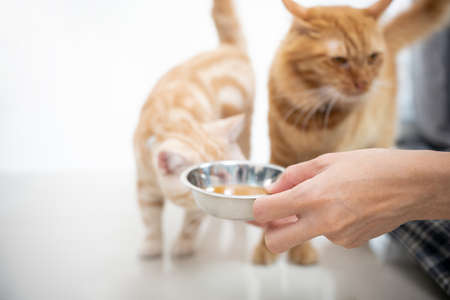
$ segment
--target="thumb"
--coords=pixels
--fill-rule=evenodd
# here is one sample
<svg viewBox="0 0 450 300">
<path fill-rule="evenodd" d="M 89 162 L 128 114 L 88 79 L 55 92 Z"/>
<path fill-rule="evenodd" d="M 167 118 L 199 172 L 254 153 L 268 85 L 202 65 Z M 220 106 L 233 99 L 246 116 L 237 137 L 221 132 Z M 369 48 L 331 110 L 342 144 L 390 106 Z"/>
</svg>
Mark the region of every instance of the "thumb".
<svg viewBox="0 0 450 300">
<path fill-rule="evenodd" d="M 290 166 L 286 169 L 278 180 L 267 188 L 267 191 L 271 194 L 279 193 L 290 189 L 294 187 L 302 182 L 312 178 L 318 174 L 323 168 L 322 164 L 318 163 L 317 159 L 313 160 Z"/>
</svg>

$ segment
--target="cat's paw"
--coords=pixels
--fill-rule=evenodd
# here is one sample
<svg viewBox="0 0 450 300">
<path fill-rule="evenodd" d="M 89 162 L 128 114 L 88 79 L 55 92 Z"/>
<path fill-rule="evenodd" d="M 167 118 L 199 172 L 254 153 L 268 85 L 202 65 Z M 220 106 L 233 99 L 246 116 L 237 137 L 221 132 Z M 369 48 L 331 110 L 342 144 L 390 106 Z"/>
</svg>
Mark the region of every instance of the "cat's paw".
<svg viewBox="0 0 450 300">
<path fill-rule="evenodd" d="M 302 265 L 313 265 L 318 263 L 318 254 L 314 247 L 308 242 L 308 243 L 303 244 L 290 249 L 288 253 L 288 255 L 289 261 L 295 264 Z"/>
<path fill-rule="evenodd" d="M 172 256 L 180 258 L 192 256 L 194 254 L 195 250 L 195 244 L 193 240 L 191 239 L 187 239 L 179 238 L 175 243 L 172 249 Z"/>
<path fill-rule="evenodd" d="M 252 260 L 253 264 L 258 265 L 270 265 L 274 263 L 277 259 L 278 255 L 271 252 L 262 244 L 258 244 L 254 250 Z"/>
<path fill-rule="evenodd" d="M 163 247 L 162 240 L 160 239 L 146 239 L 143 243 L 141 247 L 140 254 L 141 257 L 145 259 L 150 259 L 157 258 L 161 256 L 163 251 Z"/>
</svg>

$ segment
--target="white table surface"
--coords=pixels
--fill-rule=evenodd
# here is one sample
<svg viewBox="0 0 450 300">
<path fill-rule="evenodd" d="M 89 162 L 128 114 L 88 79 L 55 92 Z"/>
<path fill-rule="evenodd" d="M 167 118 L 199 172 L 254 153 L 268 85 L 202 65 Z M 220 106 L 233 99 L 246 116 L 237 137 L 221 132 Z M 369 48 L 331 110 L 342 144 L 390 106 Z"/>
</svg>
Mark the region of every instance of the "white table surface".
<svg viewBox="0 0 450 300">
<path fill-rule="evenodd" d="M 359 300 L 384 299 L 409 300 L 447 299 L 437 287 L 408 257 L 406 253 L 385 238 L 378 239 L 367 247 L 351 250 L 346 250 L 333 245 L 322 237 L 315 240 L 321 256 L 320 265 L 313 267 L 300 267 L 288 264 L 283 256 L 276 265 L 268 267 L 254 267 L 249 262 L 251 250 L 258 238 L 258 229 L 239 224 L 210 218 L 204 223 L 199 240 L 199 249 L 195 257 L 182 260 L 173 260 L 167 255 L 161 260 L 143 261 L 138 258 L 137 253 L 143 233 L 135 199 L 134 178 L 131 172 L 109 173 L 73 172 L 49 174 L 1 174 L 0 179 L 0 299 L 14 300 L 19 299 L 47 300 L 58 299 L 132 300 L 147 299 L 268 299 Z M 165 220 L 167 249 L 174 239 L 180 223 L 181 213 L 178 208 L 169 205 Z"/>
</svg>

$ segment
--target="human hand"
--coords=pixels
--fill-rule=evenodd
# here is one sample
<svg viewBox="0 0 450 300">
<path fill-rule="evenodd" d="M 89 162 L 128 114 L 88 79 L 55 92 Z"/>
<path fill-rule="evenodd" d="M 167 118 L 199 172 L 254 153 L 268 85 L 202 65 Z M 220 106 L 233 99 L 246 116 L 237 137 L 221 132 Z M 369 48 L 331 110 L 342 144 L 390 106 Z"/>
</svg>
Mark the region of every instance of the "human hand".
<svg viewBox="0 0 450 300">
<path fill-rule="evenodd" d="M 277 182 L 267 190 L 272 194 L 256 200 L 254 206 L 254 215 L 257 223 L 266 225 L 266 245 L 272 252 L 279 253 L 322 234 L 335 244 L 350 248 L 358 247 L 373 238 L 393 230 L 402 224 L 412 220 L 427 219 L 450 216 L 449 207 L 438 195 L 448 195 L 450 191 L 449 184 L 449 168 L 443 168 L 443 164 L 450 166 L 449 154 L 434 153 L 429 151 L 410 151 L 371 149 L 342 153 L 328 154 L 308 162 L 289 167 Z M 287 217 L 292 217 L 287 221 L 276 221 Z"/>
</svg>

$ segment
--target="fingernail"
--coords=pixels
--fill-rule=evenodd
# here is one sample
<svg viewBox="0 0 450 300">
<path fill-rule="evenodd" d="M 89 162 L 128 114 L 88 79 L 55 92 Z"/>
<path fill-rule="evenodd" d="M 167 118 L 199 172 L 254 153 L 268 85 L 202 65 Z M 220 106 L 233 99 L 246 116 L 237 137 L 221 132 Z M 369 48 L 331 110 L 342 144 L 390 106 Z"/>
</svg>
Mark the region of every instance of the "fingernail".
<svg viewBox="0 0 450 300">
<path fill-rule="evenodd" d="M 274 244 L 269 232 L 267 231 L 265 234 L 265 238 L 264 236 L 266 246 L 269 251 L 274 254 L 280 254 L 284 251 L 282 250 L 277 248 L 279 247 L 275 244 Z"/>
<path fill-rule="evenodd" d="M 277 183 L 278 182 L 275 182 L 266 187 L 267 192 L 271 193 L 275 188 Z"/>
<path fill-rule="evenodd" d="M 279 228 L 277 229 L 266 230 L 265 237 L 266 246 L 270 252 L 271 252 L 275 254 L 280 254 L 288 250 L 284 241 L 283 235 Z"/>
</svg>

